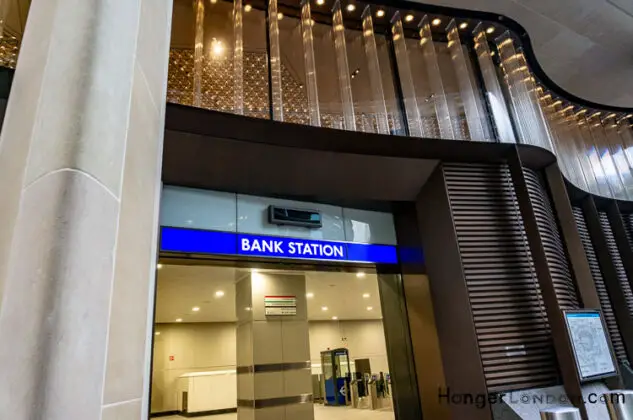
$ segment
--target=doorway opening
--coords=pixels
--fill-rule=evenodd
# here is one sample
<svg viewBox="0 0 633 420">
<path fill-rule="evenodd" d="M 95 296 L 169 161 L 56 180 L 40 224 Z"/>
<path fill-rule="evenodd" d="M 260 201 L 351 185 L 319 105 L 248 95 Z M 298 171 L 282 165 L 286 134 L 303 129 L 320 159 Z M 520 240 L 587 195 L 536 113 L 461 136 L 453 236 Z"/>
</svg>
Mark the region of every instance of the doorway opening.
<svg viewBox="0 0 633 420">
<path fill-rule="evenodd" d="M 212 420 L 280 419 L 311 420 L 395 419 L 393 390 L 388 359 L 380 291 L 380 279 L 373 267 L 347 268 L 343 271 L 324 271 L 322 267 L 279 265 L 266 269 L 246 267 L 242 264 L 218 265 L 191 265 L 162 263 L 158 269 L 151 395 L 151 416 L 172 420 L 190 417 Z"/>
</svg>

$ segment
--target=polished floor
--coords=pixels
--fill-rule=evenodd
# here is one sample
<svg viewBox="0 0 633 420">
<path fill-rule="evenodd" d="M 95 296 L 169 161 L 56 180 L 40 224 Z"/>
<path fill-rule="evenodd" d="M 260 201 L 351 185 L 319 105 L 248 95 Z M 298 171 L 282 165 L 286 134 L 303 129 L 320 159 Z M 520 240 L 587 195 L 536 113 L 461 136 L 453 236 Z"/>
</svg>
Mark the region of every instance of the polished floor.
<svg viewBox="0 0 633 420">
<path fill-rule="evenodd" d="M 314 405 L 315 420 L 394 420 L 394 412 L 388 409 L 384 410 L 377 410 L 373 411 L 365 409 L 354 409 L 346 407 L 325 407 L 321 405 Z M 237 420 L 237 413 L 199 417 L 194 418 L 197 420 Z M 157 420 L 182 420 L 186 417 L 176 416 L 171 416 L 167 417 L 161 417 Z"/>
</svg>

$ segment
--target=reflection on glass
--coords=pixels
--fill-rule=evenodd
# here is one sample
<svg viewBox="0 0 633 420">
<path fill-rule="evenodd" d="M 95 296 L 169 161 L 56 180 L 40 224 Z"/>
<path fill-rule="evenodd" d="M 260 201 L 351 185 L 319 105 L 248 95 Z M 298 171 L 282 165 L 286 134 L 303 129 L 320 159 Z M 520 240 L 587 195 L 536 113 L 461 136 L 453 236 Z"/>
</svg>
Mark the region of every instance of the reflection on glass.
<svg viewBox="0 0 633 420">
<path fill-rule="evenodd" d="M 516 52 L 509 30 L 496 40 L 501 60 L 505 81 L 508 86 L 513 107 L 513 111 L 521 142 L 538 146 L 554 151 L 548 128 L 539 105 L 533 80 L 522 54 Z M 532 86 L 532 92 L 528 86 L 528 81 Z"/>
<path fill-rule="evenodd" d="M 272 106 L 273 119 L 277 121 L 284 121 L 282 94 L 282 68 L 280 48 L 277 0 L 269 0 L 268 5 L 269 34 L 270 50 L 270 59 Z"/>
<path fill-rule="evenodd" d="M 450 112 L 442 81 L 437 55 L 435 49 L 435 44 L 433 41 L 428 16 L 425 15 L 419 25 L 420 41 L 420 46 L 426 67 L 427 71 L 428 80 L 432 93 L 431 99 L 434 105 L 437 119 L 439 127 L 440 137 L 446 139 L 455 139 L 453 124 L 454 120 L 459 124 L 454 105 L 451 107 L 454 112 Z"/>
<path fill-rule="evenodd" d="M 491 108 L 492 114 L 499 138 L 501 142 L 510 143 L 516 143 L 516 139 L 505 100 L 492 59 L 485 31 L 480 23 L 473 32 L 475 44 L 475 50 L 487 93 L 488 100 Z"/>
<path fill-rule="evenodd" d="M 243 24 L 242 15 L 243 11 L 242 4 L 242 0 L 234 0 L 233 9 L 234 48 L 233 51 L 233 61 L 234 101 L 234 113 L 241 115 L 244 115 L 244 96 L 243 81 L 244 76 L 243 61 Z"/>
<path fill-rule="evenodd" d="M 312 34 L 313 21 L 311 17 L 310 0 L 303 0 L 301 4 L 301 23 L 305 69 L 308 101 L 308 106 L 310 118 L 310 124 L 314 126 L 321 126 L 321 118 L 320 114 L 318 93 L 317 86 L 317 78 L 315 62 L 313 32 Z"/>
<path fill-rule="evenodd" d="M 344 25 L 340 0 L 336 0 L 332 10 L 333 24 L 332 30 L 338 74 L 339 87 L 341 96 L 344 123 L 347 130 L 356 131 L 356 119 L 354 109 L 354 101 L 352 96 L 351 77 L 348 60 Z"/>
<path fill-rule="evenodd" d="M 194 4 L 195 20 L 195 41 L 193 83 L 193 105 L 197 107 L 201 107 L 202 82 L 204 59 L 204 23 L 205 11 L 204 0 L 195 0 Z"/>
<path fill-rule="evenodd" d="M 407 41 L 404 35 L 403 27 L 399 12 L 396 12 L 393 17 L 391 23 L 392 36 L 396 57 L 400 82 L 402 87 L 405 109 L 410 136 L 417 137 L 423 137 L 425 134 L 422 127 L 422 123 L 418 106 L 409 58 L 407 50 Z"/>
<path fill-rule="evenodd" d="M 471 80 L 460 39 L 459 31 L 454 18 L 449 24 L 447 28 L 448 32 L 448 46 L 454 67 L 461 97 L 471 140 L 483 141 L 491 139 L 484 132 L 484 126 L 482 123 L 485 117 L 480 105 L 476 99 L 475 90 Z"/>
<path fill-rule="evenodd" d="M 377 47 L 375 38 L 371 9 L 368 4 L 363 12 L 362 19 L 363 41 L 372 95 L 371 101 L 374 114 L 376 118 L 377 132 L 381 134 L 390 134 L 388 122 L 386 106 Z"/>
</svg>

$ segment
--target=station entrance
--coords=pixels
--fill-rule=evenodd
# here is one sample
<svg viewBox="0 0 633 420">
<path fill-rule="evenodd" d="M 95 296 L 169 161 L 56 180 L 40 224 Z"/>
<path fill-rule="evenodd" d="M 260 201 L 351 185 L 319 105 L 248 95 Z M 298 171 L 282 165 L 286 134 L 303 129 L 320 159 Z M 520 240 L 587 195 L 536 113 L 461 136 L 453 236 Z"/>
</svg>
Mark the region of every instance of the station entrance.
<svg viewBox="0 0 633 420">
<path fill-rule="evenodd" d="M 160 260 L 157 281 L 151 398 L 151 415 L 171 420 L 193 416 L 212 420 L 245 419 L 375 419 L 394 420 L 394 390 L 384 324 L 381 291 L 392 276 L 380 276 L 373 267 L 304 266 L 284 263 L 266 264 L 237 263 L 164 258 Z"/>
</svg>

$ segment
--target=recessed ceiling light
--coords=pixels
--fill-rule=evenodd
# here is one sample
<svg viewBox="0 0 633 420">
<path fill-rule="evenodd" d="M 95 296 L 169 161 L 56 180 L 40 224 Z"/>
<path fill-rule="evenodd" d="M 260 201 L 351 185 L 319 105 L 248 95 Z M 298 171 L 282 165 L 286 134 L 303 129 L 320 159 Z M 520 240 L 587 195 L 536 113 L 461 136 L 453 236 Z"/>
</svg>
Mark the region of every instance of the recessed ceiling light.
<svg viewBox="0 0 633 420">
<path fill-rule="evenodd" d="M 356 273 L 356 277 L 359 278 L 363 278 L 367 275 L 365 273 L 361 271 L 361 272 Z"/>
<path fill-rule="evenodd" d="M 161 269 L 163 267 L 162 264 L 157 264 L 156 268 L 159 269 Z"/>
<path fill-rule="evenodd" d="M 333 316 L 332 319 L 333 320 L 338 320 L 338 317 L 337 316 Z"/>
<path fill-rule="evenodd" d="M 225 294 L 225 292 L 220 290 L 218 291 L 216 291 L 215 294 L 216 297 L 223 297 Z"/>
<path fill-rule="evenodd" d="M 174 321 L 178 322 L 182 322 L 182 318 L 178 318 Z"/>
<path fill-rule="evenodd" d="M 366 299 L 370 297 L 370 294 L 369 293 L 365 293 L 361 296 Z"/>
<path fill-rule="evenodd" d="M 244 7 L 244 11 L 246 12 L 250 12 L 252 10 L 252 6 L 250 4 L 246 4 Z"/>
<path fill-rule="evenodd" d="M 384 16 L 385 15 L 385 11 L 381 9 L 376 12 L 376 16 L 379 17 L 379 18 Z"/>
<path fill-rule="evenodd" d="M 314 297 L 314 293 L 310 292 L 306 294 L 307 299 L 308 298 L 312 298 Z"/>
<path fill-rule="evenodd" d="M 493 50 L 490 54 L 491 58 L 493 56 L 495 56 L 495 52 Z"/>
<path fill-rule="evenodd" d="M 460 24 L 459 27 L 461 29 L 466 29 L 468 27 L 468 23 L 466 22 L 464 22 Z"/>
<path fill-rule="evenodd" d="M 282 20 L 284 16 L 283 13 L 279 12 L 277 15 L 278 20 Z"/>
<path fill-rule="evenodd" d="M 156 337 L 157 336 L 161 334 L 161 332 L 157 332 L 159 331 L 155 332 Z"/>
<path fill-rule="evenodd" d="M 436 18 L 434 19 L 433 19 L 431 23 L 432 23 L 433 26 L 437 26 L 441 24 L 441 19 L 437 18 Z"/>
<path fill-rule="evenodd" d="M 316 0 L 316 4 L 319 5 L 323 5 L 325 2 L 325 0 Z"/>
<path fill-rule="evenodd" d="M 495 27 L 491 26 L 492 27 L 488 27 L 486 30 L 486 33 L 491 34 L 495 31 Z"/>
<path fill-rule="evenodd" d="M 321 309 L 323 311 L 327 311 L 328 309 L 328 307 L 326 306 L 322 306 Z"/>
<path fill-rule="evenodd" d="M 413 21 L 414 17 L 414 15 L 413 14 L 409 14 L 405 16 L 405 20 L 406 22 L 410 22 Z"/>
<path fill-rule="evenodd" d="M 365 309 L 367 309 L 367 311 L 372 311 L 373 309 L 373 307 L 369 306 Z"/>
<path fill-rule="evenodd" d="M 200 307 L 193 307 L 192 310 L 193 312 L 197 312 L 200 311 Z"/>
<path fill-rule="evenodd" d="M 351 4 L 348 4 L 346 8 L 349 12 L 353 12 L 356 8 L 356 7 L 353 3 L 349 3 Z"/>
<path fill-rule="evenodd" d="M 212 4 L 216 4 L 217 2 L 217 0 L 210 0 L 211 5 Z"/>
<path fill-rule="evenodd" d="M 214 38 L 213 39 L 211 45 L 212 55 L 216 57 L 218 57 L 222 55 L 224 51 L 224 47 L 223 42 Z"/>
</svg>

